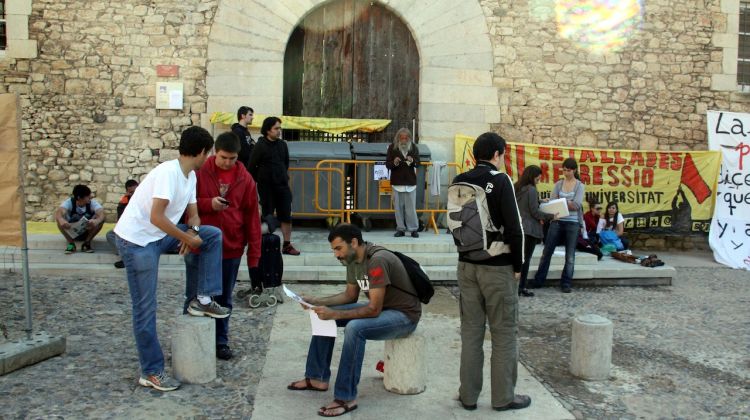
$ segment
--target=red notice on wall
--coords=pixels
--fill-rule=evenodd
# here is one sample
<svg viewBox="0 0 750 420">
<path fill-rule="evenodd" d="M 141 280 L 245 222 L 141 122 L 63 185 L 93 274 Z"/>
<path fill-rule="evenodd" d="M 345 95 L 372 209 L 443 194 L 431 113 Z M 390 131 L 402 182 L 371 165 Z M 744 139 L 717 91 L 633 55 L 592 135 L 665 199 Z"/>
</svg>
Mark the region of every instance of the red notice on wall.
<svg viewBox="0 0 750 420">
<path fill-rule="evenodd" d="M 157 65 L 156 67 L 157 77 L 174 77 L 178 76 L 179 70 L 179 65 Z"/>
</svg>

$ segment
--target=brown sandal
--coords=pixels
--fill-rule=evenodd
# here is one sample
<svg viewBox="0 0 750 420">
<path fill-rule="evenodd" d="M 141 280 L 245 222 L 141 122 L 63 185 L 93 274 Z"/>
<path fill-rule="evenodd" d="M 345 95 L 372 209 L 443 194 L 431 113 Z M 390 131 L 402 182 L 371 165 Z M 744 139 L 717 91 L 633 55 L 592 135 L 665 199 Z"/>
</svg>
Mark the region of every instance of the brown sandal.
<svg viewBox="0 0 750 420">
<path fill-rule="evenodd" d="M 305 378 L 305 386 L 303 387 L 298 387 L 294 386 L 298 381 L 293 382 L 287 386 L 288 391 L 289 390 L 298 391 L 305 391 L 309 390 L 313 391 L 324 392 L 328 390 L 328 388 L 320 388 L 313 386 L 310 379 L 309 378 Z"/>
<path fill-rule="evenodd" d="M 324 417 L 336 417 L 348 413 L 357 409 L 358 405 L 351 406 L 344 401 L 336 398 L 333 402 L 338 405 L 331 407 L 322 406 L 318 412 L 318 415 Z M 325 414 L 326 411 L 335 410 L 339 409 L 343 407 L 344 411 L 340 413 L 331 415 Z"/>
</svg>

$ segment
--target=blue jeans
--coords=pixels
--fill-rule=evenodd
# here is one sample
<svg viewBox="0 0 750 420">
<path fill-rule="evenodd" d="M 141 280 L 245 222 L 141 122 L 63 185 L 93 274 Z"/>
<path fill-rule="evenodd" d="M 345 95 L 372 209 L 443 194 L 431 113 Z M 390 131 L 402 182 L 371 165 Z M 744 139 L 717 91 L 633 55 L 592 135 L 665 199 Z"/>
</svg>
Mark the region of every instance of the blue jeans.
<svg viewBox="0 0 750 420">
<path fill-rule="evenodd" d="M 144 376 L 161 373 L 164 369 L 164 358 L 157 335 L 156 322 L 157 300 L 156 296 L 159 261 L 161 254 L 174 250 L 179 246 L 179 241 L 170 235 L 141 247 L 117 236 L 117 245 L 125 266 L 132 303 L 132 321 L 141 370 Z M 200 295 L 213 296 L 221 294 L 221 270 L 222 238 L 220 229 L 210 226 L 202 226 L 199 235 L 203 241 L 201 246 L 200 261 L 198 269 L 199 284 L 198 288 Z M 177 228 L 186 231 L 188 226 L 180 223 Z"/>
<path fill-rule="evenodd" d="M 578 222 L 557 221 L 553 221 L 550 225 L 545 241 L 543 254 L 541 258 L 539 266 L 535 276 L 534 287 L 541 287 L 545 282 L 549 269 L 550 262 L 556 246 L 561 243 L 565 245 L 565 262 L 561 278 L 561 288 L 571 287 L 573 275 L 574 275 L 575 252 L 580 225 Z"/>
<path fill-rule="evenodd" d="M 348 401 L 356 399 L 364 356 L 366 340 L 386 340 L 404 337 L 415 331 L 417 323 L 413 322 L 402 312 L 395 310 L 384 309 L 379 316 L 372 318 L 349 319 L 336 321 L 338 327 L 345 327 L 344 340 L 334 391 L 334 398 Z M 306 366 L 305 377 L 328 383 L 331 375 L 330 367 L 335 341 L 334 337 L 313 336 L 310 343 Z M 364 302 L 330 307 L 337 310 L 346 310 L 366 306 Z"/>
<path fill-rule="evenodd" d="M 218 304 L 231 310 L 232 308 L 232 294 L 236 281 L 241 260 L 241 257 L 222 260 L 222 295 L 216 296 L 215 300 Z M 185 300 L 183 308 L 183 313 L 187 313 L 187 308 L 190 301 L 197 297 L 198 277 L 198 270 L 196 269 L 199 263 L 198 255 L 191 253 L 185 256 L 185 262 L 188 269 L 186 272 L 186 281 Z M 228 345 L 228 331 L 230 317 L 220 319 L 216 319 L 216 345 Z"/>
</svg>

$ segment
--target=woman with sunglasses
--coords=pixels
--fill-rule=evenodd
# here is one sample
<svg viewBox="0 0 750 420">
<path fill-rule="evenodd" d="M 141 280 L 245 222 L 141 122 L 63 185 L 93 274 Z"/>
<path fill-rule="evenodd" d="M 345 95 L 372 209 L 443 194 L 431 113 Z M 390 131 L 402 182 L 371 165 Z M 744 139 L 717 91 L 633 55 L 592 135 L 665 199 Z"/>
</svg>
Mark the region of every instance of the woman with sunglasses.
<svg viewBox="0 0 750 420">
<path fill-rule="evenodd" d="M 541 287 L 545 283 L 553 253 L 558 244 L 565 244 L 565 262 L 561 278 L 561 289 L 563 293 L 572 293 L 572 280 L 574 272 L 575 254 L 578 235 L 583 225 L 583 199 L 585 191 L 585 186 L 579 179 L 577 172 L 577 161 L 573 158 L 568 158 L 563 163 L 562 167 L 564 178 L 555 184 L 551 195 L 551 199 L 566 198 L 569 215 L 560 218 L 551 222 L 546 236 L 544 249 L 534 281 L 534 287 Z"/>
<path fill-rule="evenodd" d="M 540 243 L 543 236 L 542 222 L 549 222 L 556 216 L 551 214 L 545 213 L 539 210 L 539 198 L 536 186 L 541 178 L 541 169 L 535 165 L 530 165 L 524 169 L 524 172 L 514 186 L 518 206 L 522 221 L 524 236 L 524 263 L 521 270 L 521 275 L 517 294 L 531 298 L 535 294 L 526 288 L 527 278 L 531 259 L 536 245 Z"/>
<path fill-rule="evenodd" d="M 625 249 L 629 249 L 629 240 L 624 237 L 624 218 L 619 211 L 618 203 L 613 201 L 607 204 L 606 214 L 602 215 L 597 227 L 597 235 L 603 230 L 611 230 L 615 232 L 620 239 L 624 248 Z"/>
</svg>

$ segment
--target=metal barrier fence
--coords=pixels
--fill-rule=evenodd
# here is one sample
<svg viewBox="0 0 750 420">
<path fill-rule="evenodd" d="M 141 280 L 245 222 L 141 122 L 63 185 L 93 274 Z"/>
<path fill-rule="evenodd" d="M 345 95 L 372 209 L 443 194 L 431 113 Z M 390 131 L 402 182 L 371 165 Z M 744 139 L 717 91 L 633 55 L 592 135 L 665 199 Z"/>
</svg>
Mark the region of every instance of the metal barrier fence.
<svg viewBox="0 0 750 420">
<path fill-rule="evenodd" d="M 294 176 L 290 176 L 290 188 L 294 195 L 294 200 L 301 200 L 303 203 L 310 199 L 317 212 L 293 212 L 292 215 L 296 217 L 326 217 L 339 218 L 339 220 L 345 220 L 345 214 L 346 200 L 341 200 L 342 208 L 334 208 L 332 203 L 335 191 L 339 191 L 342 193 L 341 197 L 345 197 L 346 174 L 341 168 L 330 167 L 326 168 L 289 168 L 290 172 L 300 173 L 300 177 Z M 308 176 L 314 177 L 314 191 L 308 191 L 306 187 Z M 321 191 L 321 176 L 328 178 L 323 183 L 325 190 Z M 325 203 L 320 203 L 320 196 L 326 197 Z M 335 225 L 334 221 L 329 221 L 329 225 Z M 335 182 L 338 178 L 339 182 Z M 294 187 L 298 184 L 298 188 Z"/>
<path fill-rule="evenodd" d="M 325 217 L 334 218 L 351 223 L 353 214 L 394 214 L 392 196 L 389 185 L 374 177 L 375 166 L 384 162 L 371 160 L 337 160 L 321 160 L 314 168 L 290 168 L 290 171 L 301 172 L 303 177 L 310 176 L 315 177 L 313 196 L 304 188 L 295 188 L 291 185 L 295 200 L 312 200 L 317 212 L 293 212 L 293 217 Z M 444 193 L 439 192 L 440 184 L 447 186 L 457 173 L 458 163 L 447 163 L 438 167 L 432 162 L 423 162 L 424 172 L 424 188 L 417 191 L 423 198 L 421 207 L 416 209 L 418 214 L 429 214 L 427 225 L 432 227 L 435 234 L 439 233 L 436 216 L 445 212 Z M 337 193 L 342 198 L 340 207 L 332 205 L 332 199 Z M 439 170 L 437 190 L 433 192 L 434 174 L 435 170 Z M 325 203 L 320 202 L 320 196 L 327 198 Z M 310 185 L 302 179 L 301 185 Z M 329 220 L 329 225 L 334 225 L 333 220 Z M 379 189 L 373 194 L 373 188 Z M 328 177 L 321 182 L 323 176 Z M 321 190 L 321 184 L 326 188 Z"/>
</svg>

